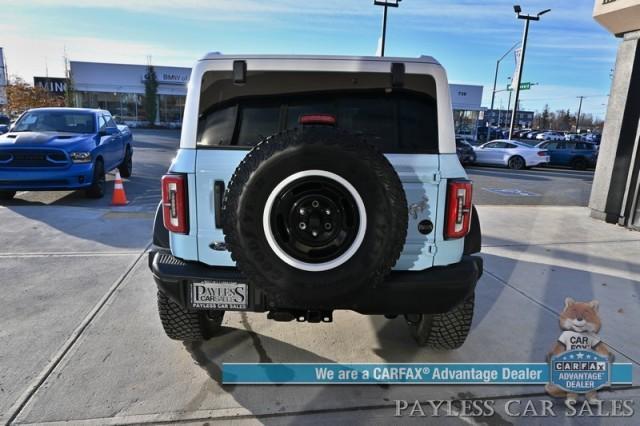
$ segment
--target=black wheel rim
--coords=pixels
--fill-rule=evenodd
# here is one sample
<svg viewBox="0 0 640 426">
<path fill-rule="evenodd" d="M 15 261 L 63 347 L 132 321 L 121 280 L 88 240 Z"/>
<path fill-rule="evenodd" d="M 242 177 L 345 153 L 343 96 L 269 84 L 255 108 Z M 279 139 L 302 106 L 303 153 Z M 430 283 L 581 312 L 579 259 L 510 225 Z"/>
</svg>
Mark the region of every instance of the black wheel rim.
<svg viewBox="0 0 640 426">
<path fill-rule="evenodd" d="M 519 158 L 514 158 L 510 161 L 512 161 L 512 168 L 517 169 L 523 168 L 522 167 L 522 160 Z"/>
<path fill-rule="evenodd" d="M 351 193 L 339 183 L 324 177 L 315 176 L 299 179 L 284 187 L 276 197 L 271 210 L 270 219 L 272 233 L 278 246 L 291 257 L 305 263 L 324 263 L 337 258 L 347 251 L 357 237 L 360 221 L 357 204 Z"/>
</svg>

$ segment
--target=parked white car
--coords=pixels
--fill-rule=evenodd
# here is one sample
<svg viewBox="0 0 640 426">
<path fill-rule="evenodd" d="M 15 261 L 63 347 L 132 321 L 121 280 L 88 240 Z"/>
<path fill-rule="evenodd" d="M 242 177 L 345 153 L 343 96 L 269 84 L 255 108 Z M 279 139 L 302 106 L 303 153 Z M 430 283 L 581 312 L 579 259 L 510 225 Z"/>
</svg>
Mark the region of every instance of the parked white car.
<svg viewBox="0 0 640 426">
<path fill-rule="evenodd" d="M 476 164 L 499 165 L 506 166 L 512 169 L 518 170 L 533 166 L 537 166 L 549 163 L 550 159 L 548 151 L 534 147 L 512 140 L 494 140 L 478 146 L 473 147 L 476 154 Z"/>
<path fill-rule="evenodd" d="M 563 133 L 552 131 L 546 131 L 535 136 L 536 140 L 547 141 L 558 141 L 565 140 L 565 137 Z"/>
</svg>

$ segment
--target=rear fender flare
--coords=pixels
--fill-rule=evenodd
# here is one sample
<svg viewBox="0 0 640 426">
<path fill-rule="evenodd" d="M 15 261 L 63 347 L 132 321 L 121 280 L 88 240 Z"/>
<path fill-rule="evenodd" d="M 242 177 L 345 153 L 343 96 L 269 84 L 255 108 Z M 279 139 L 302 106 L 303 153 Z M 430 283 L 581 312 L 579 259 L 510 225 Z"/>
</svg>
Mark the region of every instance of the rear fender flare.
<svg viewBox="0 0 640 426">
<path fill-rule="evenodd" d="M 169 249 L 170 247 L 169 231 L 165 227 L 163 222 L 162 201 L 160 201 L 156 210 L 154 222 L 153 233 L 153 244 L 158 247 L 162 248 Z"/>
<path fill-rule="evenodd" d="M 472 205 L 472 215 L 471 219 L 470 230 L 466 237 L 465 236 L 463 255 L 470 255 L 481 251 L 481 230 L 479 218 L 475 205 Z"/>
</svg>

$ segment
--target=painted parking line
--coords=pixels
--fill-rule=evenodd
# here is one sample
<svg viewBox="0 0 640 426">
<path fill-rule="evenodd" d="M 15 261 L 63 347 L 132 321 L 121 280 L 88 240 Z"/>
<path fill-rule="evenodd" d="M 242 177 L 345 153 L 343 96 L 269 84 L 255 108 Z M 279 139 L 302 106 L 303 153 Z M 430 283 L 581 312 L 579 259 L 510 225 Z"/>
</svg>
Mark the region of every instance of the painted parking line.
<svg viewBox="0 0 640 426">
<path fill-rule="evenodd" d="M 54 257 L 94 257 L 127 256 L 140 254 L 138 250 L 134 251 L 103 252 L 36 252 L 0 253 L 0 258 L 31 258 Z"/>
<path fill-rule="evenodd" d="M 539 197 L 542 195 L 540 194 L 529 191 L 512 188 L 482 188 L 483 190 L 497 194 L 502 196 L 511 197 Z"/>
<path fill-rule="evenodd" d="M 114 282 L 104 295 L 78 325 L 64 343 L 52 357 L 49 362 L 35 377 L 26 389 L 8 410 L 5 414 L 8 420 L 6 424 L 11 424 L 17 417 L 43 384 L 52 372 L 60 363 L 78 341 L 81 336 L 122 284 L 140 262 L 144 261 L 144 256 L 151 245 L 150 241 L 143 250 L 136 252 L 137 256 Z"/>
</svg>

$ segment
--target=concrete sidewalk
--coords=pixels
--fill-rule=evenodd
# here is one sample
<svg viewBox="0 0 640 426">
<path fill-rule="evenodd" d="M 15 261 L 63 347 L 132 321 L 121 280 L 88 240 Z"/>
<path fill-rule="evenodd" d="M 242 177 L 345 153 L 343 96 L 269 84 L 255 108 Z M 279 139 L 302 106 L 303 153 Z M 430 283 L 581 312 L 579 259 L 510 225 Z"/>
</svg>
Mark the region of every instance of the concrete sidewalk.
<svg viewBox="0 0 640 426">
<path fill-rule="evenodd" d="M 603 326 L 601 337 L 616 354 L 616 361 L 634 363 L 634 388 L 603 394 L 602 398 L 633 399 L 636 413 L 633 418 L 545 418 L 545 424 L 631 424 L 640 422 L 640 344 L 640 330 L 636 327 L 640 319 L 640 234 L 590 219 L 587 208 L 518 206 L 478 206 L 483 232 L 485 273 L 477 289 L 477 304 L 471 336 L 459 351 L 439 352 L 415 347 L 401 318 L 366 317 L 350 312 L 337 312 L 332 324 L 275 323 L 261 314 L 231 313 L 225 316 L 225 331 L 218 337 L 201 345 L 182 345 L 163 336 L 155 306 L 155 287 L 144 261 L 140 261 L 20 412 L 15 423 L 65 422 L 95 424 L 151 423 L 181 421 L 196 422 L 208 421 L 274 424 L 345 422 L 356 424 L 384 424 L 428 420 L 394 418 L 394 400 L 466 399 L 481 398 L 503 399 L 517 395 L 537 401 L 546 398 L 540 386 L 224 386 L 220 384 L 222 362 L 541 362 L 559 335 L 558 316 L 567 295 L 579 300 L 599 299 Z M 498 410 L 496 417 L 486 420 L 491 424 L 540 424 L 539 418 L 510 418 Z M 485 420 L 446 418 L 453 425 Z M 556 410 L 563 413 L 562 402 L 555 402 Z"/>
</svg>

